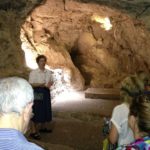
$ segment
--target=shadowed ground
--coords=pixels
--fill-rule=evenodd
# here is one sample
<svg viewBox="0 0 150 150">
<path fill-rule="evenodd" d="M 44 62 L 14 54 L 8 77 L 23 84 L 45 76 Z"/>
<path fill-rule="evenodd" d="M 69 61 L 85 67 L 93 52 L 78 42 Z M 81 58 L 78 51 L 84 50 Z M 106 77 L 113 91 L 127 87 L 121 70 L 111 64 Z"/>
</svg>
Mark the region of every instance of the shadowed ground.
<svg viewBox="0 0 150 150">
<path fill-rule="evenodd" d="M 103 140 L 102 133 L 103 117 L 106 116 L 110 116 L 113 108 L 118 104 L 121 102 L 119 100 L 93 99 L 84 98 L 84 92 L 80 92 L 76 93 L 70 93 L 70 96 L 66 97 L 65 95 L 61 95 L 61 97 L 57 99 L 53 105 L 53 123 L 49 126 L 54 129 L 52 133 L 44 134 L 41 135 L 42 137 L 41 141 L 33 141 L 40 145 L 44 147 L 44 149 L 51 150 L 102 150 L 102 138 Z"/>
</svg>

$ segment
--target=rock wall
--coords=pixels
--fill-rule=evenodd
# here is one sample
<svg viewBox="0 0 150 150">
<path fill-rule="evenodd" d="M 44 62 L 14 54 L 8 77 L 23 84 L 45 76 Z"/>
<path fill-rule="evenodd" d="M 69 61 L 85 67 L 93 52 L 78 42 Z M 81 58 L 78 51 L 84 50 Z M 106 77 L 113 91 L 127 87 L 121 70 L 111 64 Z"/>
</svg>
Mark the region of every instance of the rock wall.
<svg viewBox="0 0 150 150">
<path fill-rule="evenodd" d="M 113 0 L 82 0 L 78 1 L 72 0 L 48 0 L 44 1 L 36 0 L 22 0 L 18 1 L 16 0 L 12 1 L 7 0 L 5 1 L 0 1 L 0 39 L 1 43 L 0 48 L 0 77 L 16 75 L 22 76 L 28 78 L 29 69 L 25 63 L 25 55 L 21 48 L 22 41 L 20 39 L 20 30 L 25 41 L 25 44 L 27 44 L 33 52 L 45 54 L 48 58 L 48 65 L 53 69 L 61 69 L 71 76 L 69 81 L 74 88 L 79 90 L 84 89 L 84 85 L 92 87 L 114 87 L 119 86 L 120 81 L 129 74 L 135 73 L 136 71 L 141 70 L 149 71 L 150 59 L 149 61 L 150 51 L 149 52 L 150 43 L 149 26 L 149 1 L 137 1 L 119 0 L 121 1 Z M 92 20 L 93 15 L 96 15 L 102 18 L 109 18 L 112 26 L 111 30 L 105 30 L 102 26 L 103 24 Z M 142 19 L 143 21 L 136 19 Z"/>
<path fill-rule="evenodd" d="M 141 20 L 145 25 L 148 30 L 150 30 L 150 1 L 148 0 L 78 0 L 78 1 L 86 3 L 96 3 L 100 5 L 105 5 L 109 7 L 114 9 L 115 7 L 118 11 L 119 10 L 123 12 L 125 12 L 129 15 L 132 16 L 137 19 Z"/>
<path fill-rule="evenodd" d="M 31 14 L 23 26 L 24 33 L 28 38 L 35 51 L 39 53 L 45 53 L 48 58 L 48 64 L 53 68 L 60 68 L 69 69 L 71 73 L 72 84 L 82 90 L 84 82 L 82 76 L 84 77 L 86 85 L 92 87 L 114 87 L 119 86 L 120 81 L 129 74 L 132 74 L 139 70 L 144 70 L 149 72 L 149 65 L 150 63 L 148 57 L 150 54 L 149 50 L 150 44 L 149 45 L 150 38 L 149 33 L 146 29 L 145 25 L 141 21 L 129 16 L 125 13 L 119 10 L 110 8 L 111 7 L 102 6 L 96 3 L 85 3 L 77 1 L 69 0 L 56 0 L 47 0 L 45 4 L 36 8 Z M 102 24 L 92 20 L 93 16 L 97 16 L 103 18 L 108 17 L 112 26 L 112 30 L 105 30 L 102 26 Z"/>
<path fill-rule="evenodd" d="M 0 1 L 0 44 L 0 77 L 11 76 L 15 76 L 13 75 L 19 76 L 26 77 L 27 79 L 28 69 L 25 64 L 25 60 L 24 53 L 21 48 L 20 31 L 22 23 L 25 21 L 27 15 L 36 5 L 40 3 L 40 1 L 38 0 L 21 0 L 19 1 L 15 0 L 11 1 L 8 0 L 4 1 Z"/>
</svg>

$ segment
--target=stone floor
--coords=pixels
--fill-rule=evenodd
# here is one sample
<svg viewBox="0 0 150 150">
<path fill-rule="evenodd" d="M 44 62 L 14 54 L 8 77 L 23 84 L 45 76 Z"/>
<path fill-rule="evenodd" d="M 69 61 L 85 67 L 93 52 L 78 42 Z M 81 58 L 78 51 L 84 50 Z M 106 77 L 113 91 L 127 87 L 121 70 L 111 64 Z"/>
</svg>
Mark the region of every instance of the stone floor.
<svg viewBox="0 0 150 150">
<path fill-rule="evenodd" d="M 39 141 L 33 141 L 32 139 L 28 139 L 44 147 L 44 149 L 49 150 L 102 150 L 102 133 L 103 117 L 106 116 L 110 116 L 113 108 L 118 104 L 121 102 L 119 100 L 95 99 L 89 99 L 85 98 L 84 92 L 79 92 L 77 93 L 73 93 L 67 94 L 67 96 L 64 94 L 59 97 L 56 98 L 53 102 L 53 121 L 51 125 L 50 123 L 50 127 L 53 128 L 53 132 L 48 134 L 43 134 L 41 135 L 42 139 Z"/>
</svg>

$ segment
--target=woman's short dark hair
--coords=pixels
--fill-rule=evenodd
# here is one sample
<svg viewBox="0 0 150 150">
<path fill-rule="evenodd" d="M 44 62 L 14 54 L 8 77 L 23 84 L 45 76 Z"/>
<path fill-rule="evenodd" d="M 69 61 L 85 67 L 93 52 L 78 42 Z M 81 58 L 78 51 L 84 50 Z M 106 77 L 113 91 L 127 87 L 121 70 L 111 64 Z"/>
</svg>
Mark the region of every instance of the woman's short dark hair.
<svg viewBox="0 0 150 150">
<path fill-rule="evenodd" d="M 39 63 L 39 60 L 42 58 L 44 58 L 46 63 L 47 59 L 45 55 L 38 55 L 36 58 L 36 62 Z"/>
</svg>

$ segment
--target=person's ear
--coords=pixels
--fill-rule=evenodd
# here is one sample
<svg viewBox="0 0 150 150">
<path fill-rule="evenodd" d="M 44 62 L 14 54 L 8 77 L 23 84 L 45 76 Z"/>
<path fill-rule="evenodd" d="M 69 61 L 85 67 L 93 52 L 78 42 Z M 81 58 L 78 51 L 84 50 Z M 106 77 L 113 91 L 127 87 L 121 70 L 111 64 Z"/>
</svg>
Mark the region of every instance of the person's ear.
<svg viewBox="0 0 150 150">
<path fill-rule="evenodd" d="M 24 109 L 23 111 L 22 120 L 22 131 L 24 134 L 27 130 L 29 122 L 31 118 L 32 112 L 32 107 L 33 103 L 29 103 Z"/>
<path fill-rule="evenodd" d="M 32 107 L 33 103 L 29 103 L 24 109 L 23 117 L 24 121 L 26 121 L 30 119 L 32 112 Z"/>
</svg>

